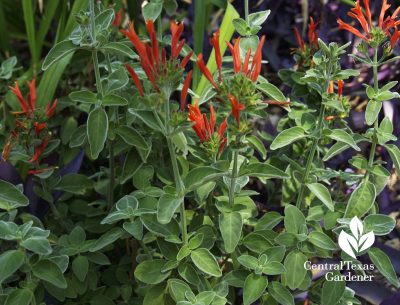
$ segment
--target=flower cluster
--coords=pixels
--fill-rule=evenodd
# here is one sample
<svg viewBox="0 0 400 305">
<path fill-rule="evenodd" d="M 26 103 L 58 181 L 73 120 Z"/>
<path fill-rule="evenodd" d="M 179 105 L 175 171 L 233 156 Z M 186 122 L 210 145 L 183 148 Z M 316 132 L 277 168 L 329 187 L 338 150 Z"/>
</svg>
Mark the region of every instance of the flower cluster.
<svg viewBox="0 0 400 305">
<path fill-rule="evenodd" d="M 299 48 L 292 48 L 291 51 L 295 56 L 298 68 L 307 68 L 313 66 L 312 58 L 315 53 L 319 49 L 318 40 L 319 35 L 317 30 L 318 22 L 315 22 L 311 16 L 309 21 L 307 34 L 308 38 L 308 44 L 303 40 L 297 27 L 294 27 L 294 31 L 296 39 L 298 43 Z"/>
<path fill-rule="evenodd" d="M 34 78 L 31 82 L 27 81 L 29 92 L 27 99 L 24 98 L 20 90 L 18 82 L 16 82 L 15 87 L 10 87 L 11 90 L 17 98 L 21 111 L 12 112 L 16 117 L 15 123 L 16 127 L 11 131 L 2 152 L 3 161 L 9 158 L 12 148 L 17 143 L 21 145 L 31 157 L 28 161 L 39 165 L 39 160 L 42 154 L 49 142 L 49 135 L 47 121 L 54 115 L 57 104 L 57 99 L 52 103 L 48 103 L 44 111 L 36 108 L 36 81 Z"/>
<path fill-rule="evenodd" d="M 224 102 L 230 100 L 230 108 L 239 128 L 240 126 L 240 112 L 245 109 L 249 109 L 256 106 L 261 97 L 256 88 L 256 83 L 261 72 L 262 56 L 262 50 L 265 40 L 265 36 L 262 36 L 254 53 L 249 47 L 243 60 L 241 59 L 240 41 L 240 37 L 235 40 L 234 44 L 226 42 L 233 59 L 233 74 L 223 77 L 222 72 L 222 56 L 220 48 L 220 34 L 218 29 L 209 40 L 214 49 L 215 55 L 215 60 L 218 71 L 218 78 L 215 80 L 213 75 L 204 62 L 203 55 L 199 53 L 196 63 L 202 73 L 211 84 L 217 92 L 217 100 Z"/>
<path fill-rule="evenodd" d="M 192 54 L 190 51 L 180 62 L 179 57 L 186 40 L 180 38 L 184 28 L 183 23 L 179 23 L 172 21 L 170 28 L 172 36 L 170 55 L 168 59 L 165 47 L 160 49 L 153 21 L 147 19 L 146 24 L 150 42 L 148 43 L 142 41 L 135 32 L 133 21 L 129 26 L 129 31 L 121 30 L 121 33 L 125 35 L 132 43 L 134 48 L 139 56 L 141 68 L 142 68 L 155 91 L 169 94 L 176 90 L 180 82 L 185 67 L 190 59 Z M 125 65 L 128 71 L 141 96 L 145 95 L 141 82 L 135 70 L 128 65 Z M 184 84 L 190 84 L 192 73 L 188 73 Z M 188 86 L 190 85 L 186 85 L 186 92 L 182 93 L 182 98 L 186 98 Z M 182 100 L 181 104 L 185 103 Z"/>
<path fill-rule="evenodd" d="M 195 123 L 192 127 L 195 132 L 200 140 L 212 154 L 217 157 L 222 153 L 228 139 L 225 137 L 225 133 L 227 125 L 227 118 L 225 118 L 218 128 L 217 132 L 215 132 L 215 125 L 216 119 L 213 104 L 210 105 L 210 118 L 208 121 L 206 114 L 202 114 L 199 106 L 198 101 L 193 105 L 188 105 L 189 113 L 188 118 L 190 122 Z"/>
<path fill-rule="evenodd" d="M 397 27 L 400 25 L 400 20 L 396 20 L 400 11 L 400 7 L 395 10 L 393 14 L 385 17 L 385 15 L 390 6 L 387 2 L 387 0 L 383 0 L 378 23 L 376 26 L 373 24 L 372 15 L 369 4 L 369 0 L 363 0 L 365 14 L 359 0 L 357 0 L 354 7 L 350 11 L 348 15 L 359 22 L 363 32 L 351 25 L 345 22 L 341 19 L 338 19 L 339 29 L 347 30 L 372 46 L 377 46 L 387 39 L 389 39 L 392 49 L 400 38 L 400 34 Z"/>
</svg>

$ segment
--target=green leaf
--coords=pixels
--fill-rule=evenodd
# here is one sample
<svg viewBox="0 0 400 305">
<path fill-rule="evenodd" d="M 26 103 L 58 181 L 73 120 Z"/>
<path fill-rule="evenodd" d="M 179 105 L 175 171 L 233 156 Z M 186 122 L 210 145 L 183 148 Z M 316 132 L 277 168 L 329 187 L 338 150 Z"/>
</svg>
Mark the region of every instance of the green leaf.
<svg viewBox="0 0 400 305">
<path fill-rule="evenodd" d="M 306 136 L 304 129 L 300 127 L 296 126 L 297 127 L 292 127 L 281 132 L 280 132 L 271 144 L 270 149 L 273 150 L 284 147 L 292 143 L 301 139 L 305 138 Z"/>
<path fill-rule="evenodd" d="M 219 215 L 219 227 L 224 243 L 224 248 L 227 253 L 233 253 L 241 237 L 242 227 L 243 223 L 241 214 L 238 212 L 226 212 Z"/>
<path fill-rule="evenodd" d="M 21 267 L 24 262 L 24 260 L 25 256 L 23 252 L 19 250 L 10 250 L 3 252 L 0 256 L 0 284 L 2 284 L 4 280 L 11 276 L 13 274 Z"/>
<path fill-rule="evenodd" d="M 95 104 L 97 101 L 97 95 L 92 92 L 88 90 L 83 90 L 79 91 L 71 92 L 69 95 L 69 97 L 72 101 L 81 103 L 90 104 Z"/>
<path fill-rule="evenodd" d="M 263 215 L 257 222 L 255 226 L 255 229 L 256 231 L 261 230 L 271 230 L 282 221 L 283 217 L 278 212 L 272 211 L 273 212 L 268 212 Z"/>
<path fill-rule="evenodd" d="M 89 262 L 86 256 L 79 255 L 73 260 L 72 264 L 72 268 L 73 272 L 78 279 L 79 281 L 83 282 L 85 279 L 87 275 L 89 268 Z"/>
<path fill-rule="evenodd" d="M 178 236 L 180 232 L 179 226 L 175 220 L 172 220 L 170 223 L 166 224 L 160 224 L 157 219 L 157 216 L 153 214 L 147 214 L 145 215 L 141 215 L 140 218 L 143 224 L 148 230 L 157 235 L 160 235 L 164 237 L 173 236 Z"/>
<path fill-rule="evenodd" d="M 274 281 L 269 284 L 268 288 L 268 292 L 279 304 L 284 305 L 294 305 L 294 298 L 293 296 L 288 289 L 279 282 L 275 281 Z"/>
<path fill-rule="evenodd" d="M 166 261 L 161 259 L 155 259 L 153 260 L 147 260 L 140 263 L 136 268 L 134 272 L 134 276 L 140 281 L 147 284 L 153 284 L 151 285 L 157 284 L 162 282 L 169 277 L 171 271 L 165 272 L 161 271 L 165 265 Z"/>
<path fill-rule="evenodd" d="M 398 288 L 400 287 L 400 283 L 399 281 L 389 258 L 383 251 L 378 248 L 372 248 L 368 249 L 368 255 L 370 258 L 372 262 L 378 269 L 383 276 L 393 285 Z"/>
<path fill-rule="evenodd" d="M 90 148 L 91 156 L 93 159 L 97 159 L 100 153 L 103 149 L 107 138 L 108 130 L 108 118 L 107 114 L 104 109 L 99 107 L 92 110 L 88 116 L 87 127 L 87 132 L 88 140 Z"/>
<path fill-rule="evenodd" d="M 313 244 L 318 247 L 327 250 L 336 250 L 337 248 L 335 244 L 331 239 L 329 236 L 322 232 L 316 231 L 312 231 L 308 236 L 308 240 Z"/>
<path fill-rule="evenodd" d="M 71 193 L 81 195 L 85 194 L 85 192 L 89 189 L 93 188 L 94 182 L 84 175 L 72 173 L 71 173 L 62 177 L 59 183 L 56 187 L 56 189 L 62 190 Z"/>
<path fill-rule="evenodd" d="M 146 150 L 150 149 L 147 143 L 140 133 L 136 130 L 133 128 L 129 126 L 120 126 L 114 131 L 128 144 L 134 146 L 140 149 Z"/>
<path fill-rule="evenodd" d="M 269 259 L 268 257 L 268 262 L 263 266 L 262 271 L 264 274 L 271 275 L 276 275 L 284 273 L 286 271 L 284 265 L 279 262 L 273 261 L 269 261 Z"/>
<path fill-rule="evenodd" d="M 342 297 L 345 291 L 346 286 L 346 282 L 342 280 L 337 280 L 333 281 L 326 281 L 323 285 L 322 292 L 321 303 L 325 305 L 334 305 L 338 304 L 338 303 Z M 337 273 L 339 272 L 334 272 Z"/>
<path fill-rule="evenodd" d="M 75 45 L 69 40 L 65 40 L 56 44 L 49 52 L 44 60 L 42 67 L 42 70 L 46 70 L 52 66 L 55 63 L 61 59 L 65 58 L 65 56 L 73 52 L 79 48 Z"/>
<path fill-rule="evenodd" d="M 310 183 L 312 184 L 307 184 L 308 189 L 326 206 L 329 210 L 334 211 L 334 205 L 329 191 L 323 184 L 319 183 Z"/>
<path fill-rule="evenodd" d="M 281 92 L 279 88 L 278 88 L 274 85 L 266 82 L 262 82 L 256 87 L 260 90 L 266 94 L 271 100 L 281 102 L 286 102 L 287 100 L 283 93 Z"/>
<path fill-rule="evenodd" d="M 239 34 L 241 36 L 245 36 L 248 34 L 248 30 L 249 28 L 247 23 L 244 19 L 240 18 L 236 18 L 232 20 L 232 23 L 235 29 Z"/>
<path fill-rule="evenodd" d="M 186 176 L 184 180 L 184 184 L 187 189 L 194 189 L 197 187 L 195 186 L 200 186 L 207 182 L 214 180 L 215 180 L 225 174 L 225 173 L 221 171 L 221 170 L 214 167 L 208 166 L 202 166 L 195 168 L 189 172 Z"/>
<path fill-rule="evenodd" d="M 140 120 L 149 127 L 154 130 L 159 131 L 161 132 L 162 130 L 161 126 L 158 125 L 157 120 L 153 112 L 151 111 L 142 110 L 138 110 L 133 108 L 129 108 L 128 111 L 131 114 L 136 118 Z"/>
<path fill-rule="evenodd" d="M 160 16 L 163 7 L 162 2 L 156 1 L 152 0 L 154 1 L 149 2 L 142 8 L 142 12 L 144 20 L 150 20 L 154 21 Z"/>
<path fill-rule="evenodd" d="M 304 254 L 297 250 L 294 250 L 289 253 L 285 259 L 284 264 L 286 270 L 285 274 L 286 284 L 289 288 L 293 290 L 300 287 L 306 276 L 307 272 L 308 271 L 304 268 L 304 264 L 307 260 L 307 258 Z"/>
<path fill-rule="evenodd" d="M 119 89 L 123 88 L 129 81 L 129 79 L 125 70 L 123 67 L 121 67 L 113 72 L 104 80 L 101 82 L 105 82 L 104 87 L 106 94 L 108 94 Z"/>
<path fill-rule="evenodd" d="M 376 193 L 375 186 L 371 182 L 367 181 L 362 181 L 359 185 L 352 193 L 347 204 L 346 210 L 344 216 L 346 218 L 352 218 L 356 216 L 360 218 L 370 210 L 374 203 L 376 197 Z"/>
<path fill-rule="evenodd" d="M 233 25 L 233 20 L 240 17 L 238 13 L 232 4 L 228 2 L 226 6 L 225 12 L 220 28 L 220 36 L 219 43 L 221 55 L 223 57 L 227 47 L 226 41 L 230 41 L 234 33 L 235 29 Z M 203 20 L 199 19 L 197 17 L 201 18 L 200 13 L 198 14 L 196 12 L 195 23 L 195 35 L 194 40 L 196 45 L 194 50 L 196 54 L 201 53 L 201 49 L 203 48 L 203 40 L 205 28 L 197 25 L 201 25 L 206 20 L 204 7 L 204 3 L 200 2 L 196 2 L 200 7 L 202 12 Z M 217 67 L 215 59 L 215 53 L 214 48 L 211 53 L 207 62 L 207 67 L 212 74 L 217 70 Z M 203 74 L 200 81 L 195 91 L 199 96 L 203 93 L 208 83 L 206 78 Z M 194 77 L 194 83 L 196 86 L 196 77 Z M 199 45 L 200 49 L 197 49 Z"/>
<path fill-rule="evenodd" d="M 188 284 L 187 285 L 184 281 L 177 279 L 169 279 L 168 282 L 169 291 L 171 296 L 174 300 L 175 302 L 184 301 L 186 300 L 185 294 L 187 291 L 192 292 L 192 291 Z"/>
<path fill-rule="evenodd" d="M 243 291 L 243 304 L 246 305 L 250 305 L 259 299 L 263 294 L 268 284 L 268 280 L 266 276 L 258 275 L 251 273 L 251 274 L 247 276 L 244 284 Z"/>
<path fill-rule="evenodd" d="M 41 260 L 32 266 L 32 271 L 34 276 L 40 279 L 50 283 L 55 286 L 63 289 L 67 288 L 67 283 L 58 265 L 53 262 L 49 260 L 45 259 L 46 260 Z"/>
<path fill-rule="evenodd" d="M 25 26 L 29 48 L 30 53 L 31 57 L 31 65 L 34 66 L 36 65 L 39 58 L 36 46 L 36 39 L 35 18 L 35 14 L 33 6 L 32 1 L 28 0 L 22 0 L 22 7 L 24 19 Z"/>
<path fill-rule="evenodd" d="M 143 225 L 139 218 L 138 218 L 131 222 L 127 222 L 123 223 L 123 227 L 125 231 L 126 231 L 138 240 L 141 240 L 143 236 Z"/>
<path fill-rule="evenodd" d="M 366 232 L 373 231 L 374 235 L 381 236 L 383 236 L 389 234 L 394 228 L 396 224 L 396 221 L 391 217 L 386 215 L 378 214 L 372 214 L 367 216 L 364 220 L 364 226 L 365 224 L 364 231 Z"/>
<path fill-rule="evenodd" d="M 20 245 L 26 249 L 27 249 L 35 253 L 43 255 L 49 255 L 52 251 L 52 249 L 49 242 L 46 238 L 39 236 L 33 236 L 31 237 L 26 239 L 21 242 Z"/>
<path fill-rule="evenodd" d="M 101 47 L 101 50 L 115 55 L 125 56 L 133 59 L 133 58 L 137 57 L 137 56 L 133 50 L 130 47 L 123 43 L 119 42 L 109 42 Z"/>
<path fill-rule="evenodd" d="M 387 144 L 383 146 L 387 149 L 387 150 L 392 160 L 398 174 L 400 173 L 400 148 L 393 144 Z"/>
<path fill-rule="evenodd" d="M 255 162 L 241 167 L 239 174 L 239 176 L 248 176 L 255 177 L 268 178 L 272 178 L 285 179 L 290 177 L 288 174 L 270 164 L 266 163 Z"/>
<path fill-rule="evenodd" d="M 21 289 L 16 289 L 11 292 L 7 297 L 6 302 L 5 300 L 5 305 L 27 305 L 31 304 L 31 301 L 34 296 L 31 290 L 27 289 L 28 288 L 25 288 Z"/>
<path fill-rule="evenodd" d="M 329 135 L 328 133 L 328 137 L 339 142 L 343 142 L 349 145 L 353 148 L 358 151 L 360 151 L 360 149 L 357 145 L 352 136 L 347 133 L 346 131 L 339 129 L 334 129 Z"/>
<path fill-rule="evenodd" d="M 365 118 L 366 122 L 369 126 L 373 125 L 376 120 L 377 119 L 379 114 L 382 107 L 382 102 L 379 102 L 374 100 L 370 100 L 367 105 L 365 113 Z"/>
<path fill-rule="evenodd" d="M 212 255 L 208 249 L 203 248 L 199 248 L 191 252 L 191 258 L 193 262 L 196 266 L 198 268 L 205 273 L 215 277 L 220 277 L 222 274 L 217 261 L 213 255 Z"/>
<path fill-rule="evenodd" d="M 306 224 L 306 220 L 304 215 L 296 206 L 292 205 L 286 205 L 284 213 L 284 222 L 285 228 L 287 232 L 297 234 L 299 233 L 301 228 Z"/>
<path fill-rule="evenodd" d="M 120 228 L 114 228 L 108 231 L 95 241 L 95 242 L 90 249 L 90 252 L 96 252 L 113 243 L 117 240 L 124 235 L 124 231 Z"/>
<path fill-rule="evenodd" d="M 115 94 L 109 94 L 105 96 L 104 96 L 101 103 L 102 103 L 103 106 L 124 106 L 128 105 L 128 101 L 124 98 Z"/>
<path fill-rule="evenodd" d="M 157 219 L 161 224 L 165 224 L 169 223 L 177 210 L 180 206 L 184 199 L 185 198 L 179 197 L 177 197 L 171 194 L 166 193 L 161 196 L 158 201 L 157 208 Z"/>
<path fill-rule="evenodd" d="M 266 149 L 264 144 L 258 137 L 251 135 L 249 136 L 247 136 L 246 139 L 250 144 L 253 148 L 259 152 L 263 160 L 267 159 L 266 158 L 266 153 L 267 155 Z"/>
<path fill-rule="evenodd" d="M 242 255 L 237 258 L 237 259 L 240 264 L 245 267 L 251 270 L 254 270 L 258 268 L 259 267 L 259 263 L 258 259 L 250 255 Z"/>
<path fill-rule="evenodd" d="M 267 10 L 263 11 L 259 11 L 248 15 L 249 25 L 252 26 L 261 26 L 266 20 L 270 14 L 271 11 L 270 10 Z"/>
<path fill-rule="evenodd" d="M 28 199 L 21 191 L 21 190 L 14 185 L 10 183 L 3 180 L 0 180 L 0 209 L 3 209 L 7 211 L 10 211 L 19 207 L 26 206 L 30 203 Z"/>
</svg>

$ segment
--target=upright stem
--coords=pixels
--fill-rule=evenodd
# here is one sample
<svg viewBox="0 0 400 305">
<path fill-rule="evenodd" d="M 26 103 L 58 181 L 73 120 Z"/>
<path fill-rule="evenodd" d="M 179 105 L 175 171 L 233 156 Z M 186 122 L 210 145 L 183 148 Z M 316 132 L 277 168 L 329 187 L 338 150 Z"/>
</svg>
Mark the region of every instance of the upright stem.
<svg viewBox="0 0 400 305">
<path fill-rule="evenodd" d="M 248 24 L 249 18 L 249 0 L 245 0 L 244 8 L 245 14 L 245 19 Z"/>
<path fill-rule="evenodd" d="M 377 142 L 377 136 L 378 122 L 378 118 L 377 118 L 374 123 L 373 136 L 371 148 L 369 156 L 368 165 L 371 168 L 373 165 L 376 150 Z M 378 48 L 374 48 L 373 68 L 374 88 L 376 92 L 379 88 L 378 73 Z M 367 172 L 365 179 L 368 180 L 369 178 L 370 172 Z"/>
<path fill-rule="evenodd" d="M 314 158 L 318 145 L 318 143 L 320 139 L 320 134 L 322 129 L 322 125 L 325 112 L 325 106 L 323 103 L 322 106 L 320 110 L 318 122 L 318 132 L 317 137 L 313 138 L 311 149 L 307 159 L 305 172 L 304 173 L 296 203 L 296 207 L 300 208 L 303 199 L 306 183 L 311 170 L 312 165 Z"/>
<path fill-rule="evenodd" d="M 165 102 L 165 122 L 166 138 L 170 156 L 172 165 L 175 184 L 176 192 L 179 196 L 183 196 L 183 184 L 179 170 L 175 148 L 170 136 L 170 128 L 169 123 L 170 117 L 169 94 Z M 183 198 L 180 208 L 181 221 L 180 221 L 182 236 L 183 243 L 185 246 L 188 242 L 187 223 L 186 218 L 186 214 L 184 200 Z"/>
<path fill-rule="evenodd" d="M 238 174 L 238 165 L 239 151 L 237 150 L 236 149 L 233 153 L 232 157 L 233 161 L 233 166 L 231 175 L 230 179 L 229 197 L 229 206 L 233 207 L 234 203 L 235 195 L 236 181 Z M 241 142 L 240 141 L 240 137 L 238 135 L 237 139 L 237 143 Z"/>
<path fill-rule="evenodd" d="M 99 65 L 99 62 L 97 54 L 97 50 L 93 50 L 92 52 L 92 56 L 94 67 L 95 76 L 96 82 L 97 91 L 102 95 L 103 95 L 103 91 L 101 81 Z"/>
<path fill-rule="evenodd" d="M 114 202 L 114 195 L 115 175 L 115 168 L 114 147 L 113 142 L 111 139 L 108 144 L 109 148 L 109 173 L 110 177 L 108 193 L 108 205 L 109 211 L 112 207 Z"/>
</svg>

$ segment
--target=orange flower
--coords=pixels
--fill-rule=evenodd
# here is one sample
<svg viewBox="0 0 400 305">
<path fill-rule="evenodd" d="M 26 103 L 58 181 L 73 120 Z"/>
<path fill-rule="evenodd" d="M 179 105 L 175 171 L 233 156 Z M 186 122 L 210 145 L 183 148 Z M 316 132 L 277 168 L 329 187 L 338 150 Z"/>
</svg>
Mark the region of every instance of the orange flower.
<svg viewBox="0 0 400 305">
<path fill-rule="evenodd" d="M 46 136 L 43 140 L 41 144 L 35 146 L 35 150 L 34 154 L 30 160 L 28 161 L 31 162 L 38 162 L 38 160 L 42 154 L 44 150 L 47 146 L 49 141 L 48 137 Z"/>
<path fill-rule="evenodd" d="M 112 23 L 112 26 L 114 26 L 118 28 L 120 27 L 122 18 L 122 9 L 119 9 L 121 10 L 117 10 L 119 11 L 115 13 L 115 12 L 114 10 L 115 15 L 114 19 Z"/>
<path fill-rule="evenodd" d="M 214 88 L 218 90 L 219 89 L 217 84 L 215 82 L 211 73 L 205 64 L 203 59 L 203 55 L 201 54 L 199 54 L 196 61 L 197 65 L 202 73 L 207 79 L 214 87 Z"/>
<path fill-rule="evenodd" d="M 359 0 L 357 0 L 354 7 L 348 13 L 349 16 L 358 21 L 364 33 L 347 23 L 346 23 L 340 19 L 337 20 L 340 29 L 346 30 L 350 32 L 368 43 L 372 38 L 373 40 L 372 33 L 373 25 L 371 12 L 369 4 L 369 0 L 363 0 L 364 8 L 366 13 L 364 13 Z M 397 27 L 400 23 L 400 21 L 396 20 L 398 15 L 400 11 L 400 8 L 397 8 L 394 13 L 390 16 L 385 17 L 386 12 L 390 7 L 392 5 L 387 4 L 387 0 L 383 0 L 381 10 L 379 17 L 378 26 L 382 31 L 390 40 L 392 48 L 399 38 L 399 34 L 397 32 Z M 395 33 L 390 33 L 392 29 Z"/>
<path fill-rule="evenodd" d="M 181 93 L 180 106 L 180 110 L 183 111 L 184 111 L 184 108 L 188 91 L 191 81 L 193 70 L 191 70 L 187 75 L 183 85 Z"/>
<path fill-rule="evenodd" d="M 213 106 L 211 103 L 210 110 L 210 119 L 208 120 L 206 115 L 201 113 L 198 103 L 198 101 L 193 105 L 189 105 L 189 113 L 188 117 L 189 121 L 195 123 L 192 127 L 197 135 L 201 142 L 208 142 L 212 140 L 215 132 L 215 115 Z M 226 117 L 220 125 L 217 131 L 218 141 L 219 145 L 218 154 L 221 154 L 226 144 L 227 140 L 225 136 L 224 137 L 227 126 L 227 119 Z"/>
<path fill-rule="evenodd" d="M 12 148 L 11 138 L 10 136 L 7 140 L 7 141 L 4 146 L 2 152 L 2 159 L 5 161 L 7 161 L 10 155 Z"/>
<path fill-rule="evenodd" d="M 318 30 L 317 32 L 318 21 L 317 24 L 311 16 L 310 19 L 308 26 L 308 31 L 307 33 L 309 45 L 315 49 L 319 48 L 318 47 Z M 302 38 L 297 28 L 295 27 L 294 26 L 294 31 L 299 47 L 301 51 L 305 51 L 306 47 L 306 43 L 305 42 Z M 293 50 L 296 51 L 295 47 Z"/>
<path fill-rule="evenodd" d="M 221 83 L 222 79 L 222 57 L 220 49 L 219 40 L 220 36 L 220 32 L 221 31 L 217 30 L 210 39 L 210 42 L 214 49 L 215 53 L 215 58 L 218 69 L 219 75 L 219 80 Z"/>
<path fill-rule="evenodd" d="M 234 117 L 238 125 L 238 128 L 240 125 L 240 111 L 245 109 L 245 105 L 239 103 L 235 97 L 233 95 L 229 94 L 228 97 L 231 103 L 232 110 L 232 114 Z"/>
</svg>

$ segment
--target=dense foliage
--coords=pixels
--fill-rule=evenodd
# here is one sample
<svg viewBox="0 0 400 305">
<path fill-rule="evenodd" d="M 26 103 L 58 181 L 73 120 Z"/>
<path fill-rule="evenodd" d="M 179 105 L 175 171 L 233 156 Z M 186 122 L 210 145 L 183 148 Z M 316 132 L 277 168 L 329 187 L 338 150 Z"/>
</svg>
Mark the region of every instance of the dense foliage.
<svg viewBox="0 0 400 305">
<path fill-rule="evenodd" d="M 379 74 L 386 66 L 397 64 L 396 48 L 400 37 L 400 8 L 392 7 L 384 0 L 372 9 L 368 0 L 356 1 L 349 11 L 349 22 L 339 19 L 333 27 L 351 34 L 352 43 L 332 42 L 319 38 L 319 22 L 311 16 L 304 32 L 296 27 L 292 35 L 298 45 L 290 50 L 295 64 L 278 70 L 279 84 L 266 71 L 265 49 L 269 47 L 267 27 L 271 10 L 249 11 L 249 1 L 244 1 L 243 17 L 229 2 L 210 1 L 220 8 L 209 40 L 200 30 L 189 36 L 184 28 L 193 16 L 178 14 L 180 2 L 173 0 L 152 0 L 143 4 L 140 17 L 130 21 L 126 12 L 138 11 L 136 1 L 115 1 L 63 1 L 60 13 L 57 1 L 44 1 L 44 16 L 37 28 L 34 1 L 21 0 L 31 64 L 29 68 L 20 64 L 20 59 L 9 55 L 7 33 L 0 35 L 0 43 L 8 51 L 0 69 L 2 106 L 0 184 L 0 304 L 12 305 L 45 304 L 177 304 L 181 305 L 266 304 L 312 304 L 329 305 L 361 304 L 362 293 L 345 280 L 348 273 L 363 277 L 370 272 L 398 292 L 400 282 L 391 261 L 396 256 L 379 247 L 379 241 L 395 229 L 395 218 L 382 212 L 377 199 L 400 171 L 400 154 L 392 118 L 381 109 L 399 96 L 396 81 L 383 81 Z M 365 131 L 351 125 L 354 103 L 345 90 L 361 80 L 360 72 L 371 74 L 372 84 L 365 80 Z M 351 270 L 333 270 L 334 282 L 306 266 L 312 263 L 335 263 L 348 262 Z M 206 13 L 195 1 L 194 24 L 200 26 Z M 344 167 L 332 165 L 332 159 L 348 156 Z M 47 47 L 45 35 L 54 35 L 55 44 Z M 344 64 L 349 56 L 357 64 L 352 68 Z M 51 31 L 51 15 L 57 22 L 57 31 Z M 205 55 L 201 53 L 203 41 L 207 44 Z M 388 154 L 386 160 L 380 157 L 382 150 Z M 7 28 L 0 20 L 1 30 Z"/>
</svg>

